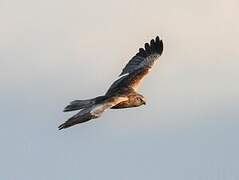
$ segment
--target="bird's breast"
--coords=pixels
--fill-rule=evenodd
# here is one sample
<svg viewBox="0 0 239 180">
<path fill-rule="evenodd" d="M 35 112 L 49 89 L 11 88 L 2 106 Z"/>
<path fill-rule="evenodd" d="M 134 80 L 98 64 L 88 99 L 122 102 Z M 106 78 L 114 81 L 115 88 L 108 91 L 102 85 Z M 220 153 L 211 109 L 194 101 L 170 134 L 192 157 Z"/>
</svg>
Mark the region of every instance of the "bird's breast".
<svg viewBox="0 0 239 180">
<path fill-rule="evenodd" d="M 110 108 L 113 109 L 117 109 L 126 108 L 137 107 L 138 106 L 135 102 L 134 100 L 130 99 L 131 100 L 124 101 Z"/>
</svg>

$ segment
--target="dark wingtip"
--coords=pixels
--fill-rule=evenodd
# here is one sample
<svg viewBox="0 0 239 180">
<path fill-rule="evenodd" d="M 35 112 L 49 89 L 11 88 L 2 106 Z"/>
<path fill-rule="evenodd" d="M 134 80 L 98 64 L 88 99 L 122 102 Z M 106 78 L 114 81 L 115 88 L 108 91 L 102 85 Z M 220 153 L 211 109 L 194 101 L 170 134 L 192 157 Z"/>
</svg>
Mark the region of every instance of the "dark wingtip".
<svg viewBox="0 0 239 180">
<path fill-rule="evenodd" d="M 153 38 L 150 42 L 150 45 L 154 50 L 155 46 L 155 42 Z"/>
<path fill-rule="evenodd" d="M 152 53 L 156 53 L 160 55 L 162 54 L 163 50 L 163 41 L 159 38 L 161 37 L 157 36 L 156 37 L 155 39 L 151 39 L 150 43 L 145 43 L 144 48 L 140 48 L 138 53 L 135 55 L 139 55 L 143 57 L 146 57 L 152 54 Z"/>
<path fill-rule="evenodd" d="M 160 40 L 159 36 L 156 36 L 155 40 L 158 41 Z"/>
<path fill-rule="evenodd" d="M 155 40 L 156 46 L 155 48 L 157 53 L 161 55 L 163 51 L 163 41 L 158 37 L 160 36 L 156 36 Z"/>
<path fill-rule="evenodd" d="M 69 127 L 70 126 L 66 124 L 68 123 L 65 123 L 61 124 L 59 127 L 58 125 L 58 130 L 61 130 Z"/>
<path fill-rule="evenodd" d="M 66 128 L 70 126 L 66 123 L 68 122 L 66 122 L 64 123 L 59 126 L 58 125 L 58 130 L 61 130 Z"/>
<path fill-rule="evenodd" d="M 153 54 L 155 54 L 159 56 L 162 54 L 163 50 L 163 42 L 158 35 L 155 39 L 151 39 L 150 43 L 146 43 L 144 44 L 144 48 L 139 48 L 139 50 L 137 54 L 136 52 L 136 56 L 144 58 L 146 58 Z M 139 61 L 143 60 L 139 58 L 140 59 L 135 60 L 134 56 L 128 63 L 119 76 L 120 76 L 127 73 L 125 72 L 131 72 L 131 70 L 128 70 L 130 66 L 135 66 L 135 64 L 139 64 Z"/>
<path fill-rule="evenodd" d="M 151 48 L 150 47 L 148 43 L 145 43 L 145 48 L 147 52 L 147 49 Z"/>
<path fill-rule="evenodd" d="M 58 130 L 60 130 L 64 129 L 64 128 L 61 124 L 58 128 Z"/>
<path fill-rule="evenodd" d="M 139 48 L 139 52 L 136 54 L 142 56 L 143 57 L 147 57 L 147 55 L 144 49 L 143 48 Z"/>
<path fill-rule="evenodd" d="M 147 43 L 145 43 L 145 48 L 147 55 L 150 55 L 151 53 L 151 48 L 149 44 Z"/>
</svg>

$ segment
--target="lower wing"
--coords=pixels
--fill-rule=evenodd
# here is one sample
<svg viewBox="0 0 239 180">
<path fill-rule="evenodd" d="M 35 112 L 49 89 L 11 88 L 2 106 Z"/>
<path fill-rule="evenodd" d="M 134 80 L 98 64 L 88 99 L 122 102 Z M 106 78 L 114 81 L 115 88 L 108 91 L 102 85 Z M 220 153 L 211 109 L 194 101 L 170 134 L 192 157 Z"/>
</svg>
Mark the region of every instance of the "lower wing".
<svg viewBox="0 0 239 180">
<path fill-rule="evenodd" d="M 109 98 L 98 104 L 95 104 L 90 107 L 83 109 L 75 115 L 69 119 L 64 123 L 59 126 L 59 130 L 67 128 L 77 124 L 81 123 L 100 117 L 103 112 L 108 109 L 120 103 L 121 102 L 129 100 L 127 96 L 116 96 L 114 97 Z"/>
</svg>

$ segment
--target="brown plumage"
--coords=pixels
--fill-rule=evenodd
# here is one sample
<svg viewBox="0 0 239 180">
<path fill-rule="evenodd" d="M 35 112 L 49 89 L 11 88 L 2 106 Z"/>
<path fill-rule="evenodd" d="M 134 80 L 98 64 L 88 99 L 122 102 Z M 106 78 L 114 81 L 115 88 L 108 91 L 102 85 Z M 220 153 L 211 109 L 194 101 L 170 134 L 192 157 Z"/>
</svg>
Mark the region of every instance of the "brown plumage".
<svg viewBox="0 0 239 180">
<path fill-rule="evenodd" d="M 81 111 L 69 119 L 64 123 L 57 128 L 62 129 L 81 123 L 100 117 L 103 112 L 108 109 L 113 109 L 126 108 L 137 107 L 146 104 L 144 96 L 136 92 L 140 84 L 143 79 L 149 72 L 153 65 L 155 61 L 159 58 L 163 51 L 163 43 L 158 36 L 156 38 L 151 40 L 149 44 L 145 42 L 145 48 L 140 48 L 138 53 L 129 61 L 123 69 L 118 80 L 115 81 L 110 87 L 104 96 L 99 96 L 95 98 L 86 100 L 76 100 L 70 103 L 64 110 L 64 112 L 77 110 Z"/>
</svg>

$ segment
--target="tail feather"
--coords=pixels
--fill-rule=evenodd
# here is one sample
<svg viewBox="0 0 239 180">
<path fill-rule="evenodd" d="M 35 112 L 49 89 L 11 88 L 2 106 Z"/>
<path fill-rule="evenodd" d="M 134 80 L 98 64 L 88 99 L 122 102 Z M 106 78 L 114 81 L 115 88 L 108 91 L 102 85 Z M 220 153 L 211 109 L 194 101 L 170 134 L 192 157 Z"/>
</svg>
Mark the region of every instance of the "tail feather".
<svg viewBox="0 0 239 180">
<path fill-rule="evenodd" d="M 64 108 L 63 112 L 73 111 L 82 109 L 91 107 L 93 105 L 100 103 L 108 97 L 105 96 L 99 96 L 97 97 L 92 99 L 82 100 L 75 100 L 71 102 L 70 103 L 69 105 Z"/>
<path fill-rule="evenodd" d="M 79 110 L 85 108 L 87 108 L 93 105 L 95 101 L 93 100 L 95 99 L 90 99 L 86 100 L 76 100 L 72 101 L 69 105 L 65 107 L 63 111 L 65 112 Z"/>
</svg>

